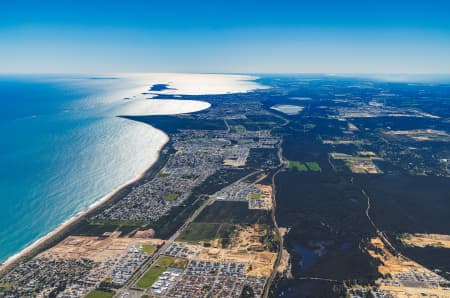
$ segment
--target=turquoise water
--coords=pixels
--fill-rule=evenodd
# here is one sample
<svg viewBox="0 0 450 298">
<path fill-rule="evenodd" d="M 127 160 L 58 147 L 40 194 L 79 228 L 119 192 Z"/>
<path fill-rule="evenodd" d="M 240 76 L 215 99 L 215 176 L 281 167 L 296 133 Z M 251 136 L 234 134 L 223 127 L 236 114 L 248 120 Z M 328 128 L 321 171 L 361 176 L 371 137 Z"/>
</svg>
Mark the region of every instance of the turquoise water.
<svg viewBox="0 0 450 298">
<path fill-rule="evenodd" d="M 127 79 L 102 79 L 78 77 L 48 77 L 0 76 L 0 261 L 3 261 L 29 244 L 46 234 L 69 218 L 88 207 L 109 192 L 143 172 L 155 160 L 155 148 L 161 144 L 161 133 L 148 126 L 116 117 L 117 112 L 133 88 L 138 87 L 138 83 Z"/>
</svg>

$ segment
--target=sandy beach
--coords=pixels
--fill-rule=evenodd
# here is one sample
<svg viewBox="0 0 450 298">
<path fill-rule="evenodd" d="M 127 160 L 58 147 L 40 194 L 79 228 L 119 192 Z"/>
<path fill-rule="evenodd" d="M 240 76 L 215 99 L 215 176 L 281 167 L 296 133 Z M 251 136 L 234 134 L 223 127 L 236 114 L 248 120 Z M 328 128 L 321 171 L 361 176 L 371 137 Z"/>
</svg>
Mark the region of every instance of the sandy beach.
<svg viewBox="0 0 450 298">
<path fill-rule="evenodd" d="M 146 176 L 146 173 L 152 168 L 153 163 L 145 172 L 131 180 L 118 187 L 108 194 L 93 204 L 87 209 L 80 212 L 63 223 L 55 229 L 37 240 L 16 254 L 10 257 L 4 262 L 0 268 L 0 276 L 11 268 L 15 266 L 15 264 L 33 257 L 49 247 L 54 242 L 61 238 L 64 238 L 69 232 L 73 226 L 74 226 L 87 216 L 95 211 L 117 195 L 121 190 L 130 185 L 139 181 L 142 177 Z M 164 145 L 159 148 L 158 154 L 168 141 L 169 139 L 166 134 L 166 140 L 164 141 Z"/>
</svg>

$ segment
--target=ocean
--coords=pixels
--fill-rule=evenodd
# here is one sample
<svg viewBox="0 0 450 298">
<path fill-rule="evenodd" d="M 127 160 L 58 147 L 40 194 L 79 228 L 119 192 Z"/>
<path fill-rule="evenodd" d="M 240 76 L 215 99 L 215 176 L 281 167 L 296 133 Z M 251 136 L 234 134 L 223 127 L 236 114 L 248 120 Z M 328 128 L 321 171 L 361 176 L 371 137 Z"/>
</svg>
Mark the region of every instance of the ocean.
<svg viewBox="0 0 450 298">
<path fill-rule="evenodd" d="M 4 261 L 11 256 L 54 229 L 73 216 L 82 211 L 118 187 L 142 174 L 156 159 L 159 148 L 164 144 L 166 137 L 164 133 L 144 124 L 117 117 L 129 104 L 134 98 L 128 98 L 143 88 L 150 88 L 140 81 L 124 78 L 97 78 L 78 76 L 0 76 L 0 261 Z"/>
</svg>

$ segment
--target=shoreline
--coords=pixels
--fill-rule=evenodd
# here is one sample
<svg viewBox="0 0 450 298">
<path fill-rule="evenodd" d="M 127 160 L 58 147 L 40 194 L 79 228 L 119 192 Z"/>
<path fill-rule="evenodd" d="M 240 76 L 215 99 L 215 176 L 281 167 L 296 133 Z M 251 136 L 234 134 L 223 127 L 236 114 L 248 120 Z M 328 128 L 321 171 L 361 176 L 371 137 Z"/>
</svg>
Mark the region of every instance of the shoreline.
<svg viewBox="0 0 450 298">
<path fill-rule="evenodd" d="M 160 160 L 161 152 L 166 146 L 170 140 L 169 136 L 164 131 L 160 130 L 164 135 L 164 140 L 157 152 L 157 158 L 145 171 L 117 187 L 84 210 L 79 212 L 65 221 L 49 232 L 31 243 L 15 254 L 7 258 L 0 266 L 0 277 L 8 273 L 12 268 L 16 266 L 21 262 L 33 258 L 51 246 L 55 242 L 59 242 L 69 234 L 75 226 L 98 210 L 118 197 L 121 196 L 121 192 L 150 175 L 155 165 L 157 165 Z M 152 128 L 157 129 L 153 125 Z"/>
<path fill-rule="evenodd" d="M 156 151 L 157 158 L 140 174 L 117 187 L 84 210 L 79 212 L 65 221 L 49 232 L 31 243 L 13 255 L 9 257 L 3 262 L 0 263 L 0 278 L 7 274 L 11 270 L 22 262 L 28 261 L 67 237 L 81 222 L 108 204 L 120 199 L 124 197 L 122 193 L 130 187 L 140 183 L 143 180 L 150 177 L 153 171 L 161 161 L 161 152 L 170 142 L 170 137 L 166 132 L 150 125 L 151 128 L 162 132 L 164 139 L 161 145 Z M 199 112 L 207 109 L 212 106 L 208 102 L 208 106 L 201 109 L 188 112 L 186 114 Z M 150 116 L 173 115 L 185 114 L 182 111 L 181 113 L 165 114 L 152 115 Z M 149 125 L 143 123 L 141 125 Z"/>
</svg>

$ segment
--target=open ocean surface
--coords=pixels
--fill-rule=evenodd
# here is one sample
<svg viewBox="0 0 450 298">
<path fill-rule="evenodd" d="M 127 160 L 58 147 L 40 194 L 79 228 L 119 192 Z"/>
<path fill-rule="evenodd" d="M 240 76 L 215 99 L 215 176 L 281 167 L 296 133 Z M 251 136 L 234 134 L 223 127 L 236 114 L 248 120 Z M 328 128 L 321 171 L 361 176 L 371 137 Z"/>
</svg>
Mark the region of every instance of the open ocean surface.
<svg viewBox="0 0 450 298">
<path fill-rule="evenodd" d="M 85 209 L 116 188 L 145 171 L 156 159 L 156 152 L 163 142 L 163 134 L 150 126 L 116 117 L 121 106 L 126 104 L 124 97 L 131 96 L 130 91 L 140 87 L 138 83 L 127 79 L 102 79 L 83 77 L 74 77 L 0 76 L 0 261 L 4 261 L 9 257 L 48 233 L 68 219 Z"/>
</svg>

